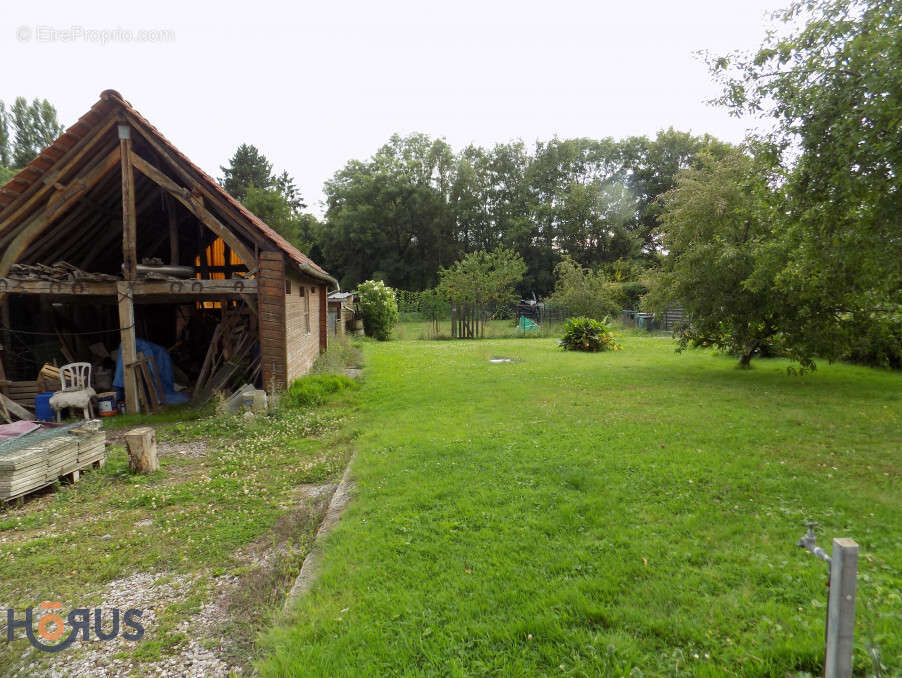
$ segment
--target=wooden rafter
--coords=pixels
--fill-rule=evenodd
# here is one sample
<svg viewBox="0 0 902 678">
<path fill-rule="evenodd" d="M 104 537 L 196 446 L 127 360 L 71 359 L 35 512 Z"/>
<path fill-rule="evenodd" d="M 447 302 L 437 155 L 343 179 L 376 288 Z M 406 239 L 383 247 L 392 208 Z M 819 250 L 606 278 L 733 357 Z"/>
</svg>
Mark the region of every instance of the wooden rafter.
<svg viewBox="0 0 902 678">
<path fill-rule="evenodd" d="M 127 120 L 141 132 L 143 140 L 149 145 L 156 155 L 166 162 L 187 186 L 201 195 L 220 212 L 224 219 L 237 231 L 245 234 L 259 248 L 265 247 L 268 243 L 264 235 L 257 230 L 248 228 L 232 217 L 231 212 L 234 208 L 226 203 L 221 196 L 210 189 L 191 175 L 172 155 L 142 124 L 139 120 L 130 114 L 126 114 Z M 250 268 L 249 262 L 243 262 Z"/>
<path fill-rule="evenodd" d="M 42 181 L 35 182 L 0 212 L 0 224 L 4 224 L 0 238 L 0 247 L 4 246 L 6 242 L 14 237 L 9 228 L 49 192 L 55 189 L 56 185 L 65 180 L 66 175 L 78 165 L 104 136 L 116 121 L 116 113 L 109 113 L 100 123 L 96 132 L 82 138 L 50 166 L 58 165 L 58 169 L 51 169 Z"/>
<path fill-rule="evenodd" d="M 132 151 L 130 158 L 130 164 L 149 179 L 160 186 L 181 203 L 205 226 L 218 236 L 236 252 L 241 260 L 249 269 L 253 267 L 254 257 L 252 252 L 217 218 L 204 207 L 202 199 L 196 193 L 184 187 L 180 186 L 168 176 Z"/>
<path fill-rule="evenodd" d="M 65 215 L 59 219 L 51 227 L 52 233 L 48 233 L 28 247 L 19 260 L 36 261 L 58 248 L 61 241 L 66 238 L 71 237 L 71 228 L 76 225 L 87 223 L 89 228 L 94 226 L 104 218 L 107 222 L 114 216 L 119 219 L 119 210 L 113 211 L 114 206 L 118 208 L 118 194 L 113 201 L 108 198 L 100 201 L 100 205 L 87 200 L 81 200 Z M 106 189 L 113 186 L 114 182 L 118 183 L 118 177 L 114 179 L 112 173 L 96 185 L 102 194 Z M 92 242 L 85 232 L 79 239 L 82 241 Z"/>
<path fill-rule="evenodd" d="M 110 153 L 89 169 L 84 171 L 73 179 L 65 188 L 66 196 L 53 206 L 48 205 L 30 220 L 24 228 L 20 231 L 9 245 L 0 260 L 0 277 L 4 277 L 8 274 L 11 267 L 35 238 L 43 232 L 56 218 L 62 214 L 119 163 L 120 152 L 117 147 Z"/>
</svg>

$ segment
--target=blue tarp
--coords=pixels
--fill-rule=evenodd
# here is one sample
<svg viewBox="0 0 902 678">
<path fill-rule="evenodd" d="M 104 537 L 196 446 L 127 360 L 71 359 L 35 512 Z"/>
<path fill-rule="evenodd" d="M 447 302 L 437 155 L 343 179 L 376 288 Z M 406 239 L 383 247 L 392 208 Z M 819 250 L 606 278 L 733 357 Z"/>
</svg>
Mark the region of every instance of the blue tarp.
<svg viewBox="0 0 902 678">
<path fill-rule="evenodd" d="M 137 352 L 142 353 L 146 356 L 153 356 L 155 362 L 159 372 L 159 376 L 165 395 L 165 401 L 167 405 L 188 403 L 188 397 L 183 393 L 176 392 L 173 387 L 174 383 L 172 366 L 172 362 L 167 350 L 160 346 L 139 338 L 136 341 Z M 124 388 L 121 345 L 117 351 L 115 371 L 113 382 L 113 386 L 119 391 Z"/>
</svg>

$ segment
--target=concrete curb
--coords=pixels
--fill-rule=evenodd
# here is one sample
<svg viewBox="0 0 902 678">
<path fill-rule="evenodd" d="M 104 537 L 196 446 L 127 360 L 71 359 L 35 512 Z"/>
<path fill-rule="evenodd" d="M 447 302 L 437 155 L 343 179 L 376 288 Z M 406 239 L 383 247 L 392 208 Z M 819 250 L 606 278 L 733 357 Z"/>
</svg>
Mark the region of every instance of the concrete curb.
<svg viewBox="0 0 902 678">
<path fill-rule="evenodd" d="M 350 500 L 350 491 L 353 487 L 353 483 L 350 479 L 350 472 L 351 466 L 356 456 L 356 452 L 350 458 L 341 480 L 331 498 L 324 518 L 316 534 L 313 547 L 304 560 L 302 567 L 291 589 L 287 595 L 283 609 L 287 610 L 304 594 L 309 591 L 321 570 L 323 553 L 322 548 L 323 539 L 337 524 L 343 511 Z"/>
</svg>

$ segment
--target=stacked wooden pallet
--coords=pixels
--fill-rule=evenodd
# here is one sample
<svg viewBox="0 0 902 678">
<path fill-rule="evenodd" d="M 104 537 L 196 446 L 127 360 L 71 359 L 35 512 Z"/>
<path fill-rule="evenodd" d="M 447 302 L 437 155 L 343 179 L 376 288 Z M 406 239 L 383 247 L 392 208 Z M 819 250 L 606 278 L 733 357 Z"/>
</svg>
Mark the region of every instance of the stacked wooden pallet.
<svg viewBox="0 0 902 678">
<path fill-rule="evenodd" d="M 46 485 L 47 460 L 44 450 L 38 447 L 29 447 L 5 453 L 0 453 L 0 499 L 7 499 L 23 495 Z"/>
<path fill-rule="evenodd" d="M 91 432 L 85 432 L 75 431 L 75 436 L 78 441 L 78 456 L 77 463 L 79 469 L 84 469 L 96 463 L 102 464 L 105 459 L 105 433 L 101 431 Z"/>
<path fill-rule="evenodd" d="M 61 429 L 38 432 L 0 444 L 0 500 L 6 500 L 21 496 L 56 482 L 62 476 L 70 476 L 75 480 L 79 471 L 96 464 L 101 465 L 105 457 L 105 432 L 66 427 Z"/>
<path fill-rule="evenodd" d="M 77 469 L 78 447 L 78 442 L 76 437 L 69 434 L 53 438 L 41 444 L 45 449 L 47 464 L 47 478 L 54 480 L 59 477 L 70 473 Z"/>
</svg>

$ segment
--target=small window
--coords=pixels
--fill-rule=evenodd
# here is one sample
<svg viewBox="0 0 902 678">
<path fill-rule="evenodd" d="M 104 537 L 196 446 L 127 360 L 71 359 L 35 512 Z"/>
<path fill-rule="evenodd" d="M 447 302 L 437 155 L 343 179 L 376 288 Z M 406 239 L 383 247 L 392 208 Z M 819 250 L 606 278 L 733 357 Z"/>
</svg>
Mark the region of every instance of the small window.
<svg viewBox="0 0 902 678">
<path fill-rule="evenodd" d="M 291 282 L 288 278 L 285 281 L 285 294 L 290 296 L 291 292 Z"/>
<path fill-rule="evenodd" d="M 305 295 L 305 287 L 303 286 L 299 286 L 299 296 L 304 297 Z"/>
</svg>

